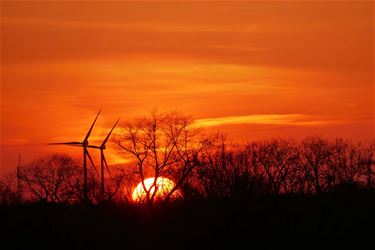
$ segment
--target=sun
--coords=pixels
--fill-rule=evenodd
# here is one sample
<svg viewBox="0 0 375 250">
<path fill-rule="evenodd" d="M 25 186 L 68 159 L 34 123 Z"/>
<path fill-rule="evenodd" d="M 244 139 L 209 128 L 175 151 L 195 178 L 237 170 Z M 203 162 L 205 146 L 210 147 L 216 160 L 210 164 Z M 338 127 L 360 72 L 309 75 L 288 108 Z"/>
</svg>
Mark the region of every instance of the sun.
<svg viewBox="0 0 375 250">
<path fill-rule="evenodd" d="M 164 198 L 172 191 L 176 184 L 171 180 L 169 178 L 163 177 L 158 177 L 156 183 L 157 190 L 155 196 L 155 200 L 159 200 Z M 134 189 L 132 193 L 132 200 L 136 202 L 142 202 L 146 200 L 146 193 L 143 187 L 142 181 L 141 183 L 140 181 Z M 148 178 L 144 180 L 144 183 L 146 190 L 150 190 L 150 195 L 154 194 L 155 190 L 155 186 L 153 186 L 155 178 L 153 176 L 152 178 Z M 180 190 L 175 190 L 173 194 L 172 193 L 171 198 L 175 199 L 181 196 L 181 194 Z"/>
</svg>

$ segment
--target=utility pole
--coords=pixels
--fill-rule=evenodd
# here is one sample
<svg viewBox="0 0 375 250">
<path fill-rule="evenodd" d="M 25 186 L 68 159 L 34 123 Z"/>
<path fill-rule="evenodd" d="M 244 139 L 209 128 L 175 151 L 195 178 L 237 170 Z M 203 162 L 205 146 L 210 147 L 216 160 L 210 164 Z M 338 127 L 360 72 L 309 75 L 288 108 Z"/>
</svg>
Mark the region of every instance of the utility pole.
<svg viewBox="0 0 375 250">
<path fill-rule="evenodd" d="M 21 189 L 21 179 L 20 181 L 21 176 L 19 175 L 21 175 L 20 171 L 21 165 L 21 154 L 19 153 L 18 163 L 17 168 L 17 189 L 18 197 L 22 196 L 21 195 L 22 190 Z"/>
</svg>

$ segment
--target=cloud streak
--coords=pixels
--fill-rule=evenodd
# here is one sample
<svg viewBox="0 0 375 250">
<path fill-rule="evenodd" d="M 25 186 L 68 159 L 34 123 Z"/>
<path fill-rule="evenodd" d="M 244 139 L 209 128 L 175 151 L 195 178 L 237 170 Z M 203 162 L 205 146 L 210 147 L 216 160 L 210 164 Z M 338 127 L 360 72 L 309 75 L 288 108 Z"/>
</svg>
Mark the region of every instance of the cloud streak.
<svg viewBox="0 0 375 250">
<path fill-rule="evenodd" d="M 343 123 L 343 121 L 325 120 L 319 120 L 313 119 L 307 115 L 301 114 L 257 114 L 255 115 L 231 116 L 212 118 L 198 119 L 194 121 L 194 126 L 201 127 L 211 127 L 227 125 L 242 125 L 247 124 L 252 125 L 256 125 L 260 124 L 265 125 L 280 125 L 303 126 L 319 126 L 330 125 L 334 124 Z"/>
</svg>

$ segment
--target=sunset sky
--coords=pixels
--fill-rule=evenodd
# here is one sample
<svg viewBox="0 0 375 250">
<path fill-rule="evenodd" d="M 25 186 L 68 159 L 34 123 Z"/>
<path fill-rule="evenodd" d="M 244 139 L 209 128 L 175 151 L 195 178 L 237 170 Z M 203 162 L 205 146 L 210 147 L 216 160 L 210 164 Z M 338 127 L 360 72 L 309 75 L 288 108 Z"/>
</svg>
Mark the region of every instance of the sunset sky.
<svg viewBox="0 0 375 250">
<path fill-rule="evenodd" d="M 330 138 L 347 137 L 356 140 L 368 140 L 374 138 L 374 62 L 373 2 L 277 1 L 251 2 L 89 2 L 33 2 L 1 1 L 1 173 L 8 172 L 15 167 L 20 152 L 25 163 L 45 153 L 66 152 L 79 155 L 81 150 L 73 148 L 44 146 L 49 142 L 82 140 L 98 110 L 104 109 L 93 132 L 93 139 L 100 139 L 119 117 L 124 121 L 147 113 L 156 108 L 160 111 L 178 110 L 197 118 L 196 123 L 210 131 L 226 131 L 232 139 L 239 142 L 276 137 L 289 137 L 302 138 L 313 134 Z M 107 157 L 109 162 L 118 163 L 123 159 L 113 152 Z"/>
</svg>

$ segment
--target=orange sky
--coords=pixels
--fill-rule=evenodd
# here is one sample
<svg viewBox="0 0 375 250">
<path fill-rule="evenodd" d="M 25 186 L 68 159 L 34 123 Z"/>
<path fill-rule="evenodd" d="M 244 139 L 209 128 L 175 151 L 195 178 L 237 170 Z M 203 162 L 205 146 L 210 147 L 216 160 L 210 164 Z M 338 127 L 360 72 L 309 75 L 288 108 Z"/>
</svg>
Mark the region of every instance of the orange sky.
<svg viewBox="0 0 375 250">
<path fill-rule="evenodd" d="M 43 145 L 47 142 L 65 140 L 81 140 L 98 110 L 102 108 L 103 112 L 93 133 L 93 138 L 100 138 L 118 117 L 127 120 L 157 108 L 161 111 L 180 110 L 198 119 L 197 123 L 214 131 L 227 131 L 233 139 L 241 141 L 283 136 L 301 138 L 308 135 L 320 135 L 332 138 L 338 136 L 364 140 L 374 137 L 373 38 L 373 2 L 291 2 L 155 2 L 15 2 L 1 1 L 1 172 L 7 172 L 15 166 L 19 151 L 26 162 L 47 152 L 77 152 L 75 148 L 50 148 Z M 108 161 L 119 162 L 114 153 Z"/>
</svg>

